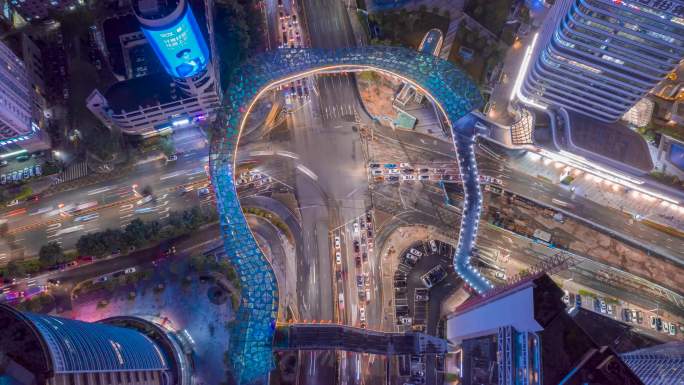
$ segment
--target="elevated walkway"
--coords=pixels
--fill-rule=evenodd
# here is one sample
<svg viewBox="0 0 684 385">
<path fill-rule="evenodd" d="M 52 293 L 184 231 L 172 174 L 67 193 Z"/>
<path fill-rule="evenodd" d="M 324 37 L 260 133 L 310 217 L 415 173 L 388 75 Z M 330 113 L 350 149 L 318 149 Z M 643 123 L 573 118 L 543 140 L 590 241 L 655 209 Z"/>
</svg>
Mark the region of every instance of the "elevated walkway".
<svg viewBox="0 0 684 385">
<path fill-rule="evenodd" d="M 420 333 L 411 332 L 407 333 L 395 333 L 376 331 L 337 324 L 292 324 L 277 326 L 274 338 L 274 350 L 341 350 L 360 353 L 366 353 L 386 355 L 430 354 L 441 354 L 448 352 L 448 345 L 446 340 Z"/>
</svg>

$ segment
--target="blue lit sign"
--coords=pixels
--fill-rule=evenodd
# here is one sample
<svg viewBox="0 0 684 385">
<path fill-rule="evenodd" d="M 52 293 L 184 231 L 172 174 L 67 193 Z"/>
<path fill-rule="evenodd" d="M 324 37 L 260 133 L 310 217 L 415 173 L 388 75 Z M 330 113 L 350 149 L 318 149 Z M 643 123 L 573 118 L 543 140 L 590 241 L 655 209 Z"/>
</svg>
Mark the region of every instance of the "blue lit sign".
<svg viewBox="0 0 684 385">
<path fill-rule="evenodd" d="M 208 48 L 200 31 L 191 9 L 187 7 L 184 15 L 172 26 L 162 29 L 151 29 L 148 27 L 142 27 L 143 32 L 150 43 L 165 69 L 172 76 L 182 78 L 190 77 L 195 75 L 206 68 L 209 57 Z"/>
</svg>

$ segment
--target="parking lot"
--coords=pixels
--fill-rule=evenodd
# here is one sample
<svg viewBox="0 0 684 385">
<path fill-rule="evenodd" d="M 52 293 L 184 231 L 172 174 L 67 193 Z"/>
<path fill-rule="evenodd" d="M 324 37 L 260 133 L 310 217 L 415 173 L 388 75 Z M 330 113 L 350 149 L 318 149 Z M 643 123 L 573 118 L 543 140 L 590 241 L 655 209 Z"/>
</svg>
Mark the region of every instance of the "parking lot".
<svg viewBox="0 0 684 385">
<path fill-rule="evenodd" d="M 461 281 L 453 269 L 452 264 L 454 249 L 452 245 L 438 240 L 430 240 L 426 242 L 416 242 L 398 254 L 399 261 L 398 268 L 394 275 L 394 307 L 397 325 L 404 330 L 413 330 L 435 335 L 436 331 L 436 324 L 439 318 L 439 303 L 459 287 Z"/>
</svg>

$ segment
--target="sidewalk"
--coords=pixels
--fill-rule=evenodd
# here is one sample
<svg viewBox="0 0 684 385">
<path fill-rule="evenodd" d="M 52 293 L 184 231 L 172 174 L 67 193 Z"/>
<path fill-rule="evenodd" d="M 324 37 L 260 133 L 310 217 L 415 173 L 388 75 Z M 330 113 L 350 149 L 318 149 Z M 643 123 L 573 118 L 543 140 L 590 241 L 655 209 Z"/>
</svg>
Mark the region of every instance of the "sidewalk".
<svg viewBox="0 0 684 385">
<path fill-rule="evenodd" d="M 634 191 L 628 191 L 623 187 L 595 176 L 577 171 L 573 171 L 569 174 L 575 178 L 568 187 L 569 191 L 571 186 L 575 188 L 574 193 L 602 205 L 622 211 L 633 216 L 638 214 L 640 219 L 647 219 L 680 230 L 684 229 L 684 208 L 668 203 L 656 198 Z M 527 153 L 513 161 L 509 160 L 508 165 L 519 171 L 548 180 L 554 183 L 559 183 L 559 179 L 565 168 L 547 159 L 542 159 L 536 154 Z"/>
</svg>

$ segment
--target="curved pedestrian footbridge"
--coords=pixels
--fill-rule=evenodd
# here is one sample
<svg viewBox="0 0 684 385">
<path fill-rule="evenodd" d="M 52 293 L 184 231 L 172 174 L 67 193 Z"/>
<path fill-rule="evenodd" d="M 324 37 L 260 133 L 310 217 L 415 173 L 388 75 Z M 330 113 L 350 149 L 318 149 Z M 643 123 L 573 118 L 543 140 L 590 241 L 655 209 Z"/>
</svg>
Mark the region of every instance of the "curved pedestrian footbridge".
<svg viewBox="0 0 684 385">
<path fill-rule="evenodd" d="M 459 156 L 459 167 L 463 176 L 465 196 L 460 236 L 454 257 L 454 268 L 474 290 L 481 293 L 492 287 L 469 263 L 480 213 L 480 190 L 472 144 L 475 136 L 473 115 L 468 114 L 482 105 L 483 100 L 475 84 L 459 69 L 443 59 L 400 47 L 369 46 L 334 50 L 312 49 L 287 49 L 271 51 L 255 56 L 237 68 L 224 97 L 223 112 L 226 118 L 225 130 L 212 141 L 211 172 L 223 234 L 226 254 L 239 275 L 242 289 L 240 304 L 231 332 L 229 354 L 236 382 L 244 384 L 262 381 L 273 367 L 272 353 L 278 304 L 277 283 L 271 266 L 259 248 L 242 212 L 234 183 L 235 155 L 246 118 L 258 98 L 271 87 L 320 72 L 343 72 L 373 70 L 394 75 L 408 82 L 425 95 L 445 114 L 452 128 L 455 150 Z"/>
</svg>

